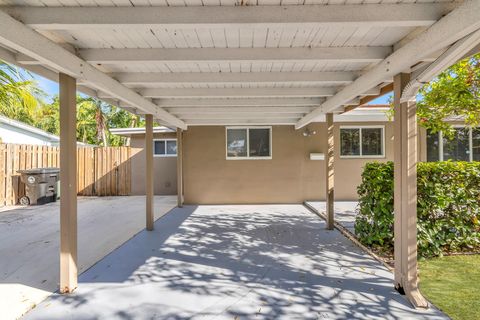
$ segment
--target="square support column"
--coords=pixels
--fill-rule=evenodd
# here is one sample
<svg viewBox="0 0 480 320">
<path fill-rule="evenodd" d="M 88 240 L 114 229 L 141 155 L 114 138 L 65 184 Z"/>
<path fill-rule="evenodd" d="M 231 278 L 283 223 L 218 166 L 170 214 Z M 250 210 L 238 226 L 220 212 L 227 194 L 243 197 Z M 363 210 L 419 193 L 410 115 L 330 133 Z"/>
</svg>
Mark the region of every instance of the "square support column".
<svg viewBox="0 0 480 320">
<path fill-rule="evenodd" d="M 153 115 L 149 114 L 145 114 L 145 125 L 146 129 L 145 134 L 145 156 L 146 160 L 145 167 L 146 173 L 145 177 L 146 207 L 146 228 L 149 232 L 154 229 L 154 220 L 153 199 L 154 195 L 153 174 L 154 176 L 153 169 Z"/>
<path fill-rule="evenodd" d="M 410 74 L 399 74 L 394 77 L 394 190 L 394 247 L 395 269 L 395 287 L 400 293 L 405 293 L 410 302 L 417 308 L 427 308 L 428 304 L 419 291 L 418 286 L 417 257 L 417 175 L 416 165 L 418 157 L 417 153 L 418 133 L 416 113 L 416 104 L 412 102 L 399 103 L 402 93 L 410 78 Z"/>
<path fill-rule="evenodd" d="M 326 142 L 327 150 L 325 154 L 326 190 L 326 207 L 327 229 L 331 231 L 334 227 L 334 133 L 333 114 L 329 112 L 326 116 Z"/>
<path fill-rule="evenodd" d="M 70 293 L 77 287 L 78 281 L 77 258 L 77 169 L 76 126 L 76 80 L 68 75 L 60 73 L 59 78 L 60 128 L 60 187 L 61 191 L 60 208 L 60 293 Z"/>
<path fill-rule="evenodd" d="M 177 129 L 177 203 L 178 207 L 183 207 L 183 133 L 182 129 L 178 128 Z"/>
</svg>

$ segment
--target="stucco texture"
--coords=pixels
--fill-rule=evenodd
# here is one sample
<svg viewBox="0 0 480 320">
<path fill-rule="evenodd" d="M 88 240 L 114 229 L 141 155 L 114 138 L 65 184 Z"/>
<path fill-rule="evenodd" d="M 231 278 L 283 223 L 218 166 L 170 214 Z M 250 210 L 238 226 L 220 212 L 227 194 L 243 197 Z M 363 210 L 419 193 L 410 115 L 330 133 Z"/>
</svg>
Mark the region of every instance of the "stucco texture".
<svg viewBox="0 0 480 320">
<path fill-rule="evenodd" d="M 186 204 L 249 204 L 272 203 L 299 203 L 310 200 L 325 200 L 325 162 L 321 160 L 310 160 L 310 153 L 324 153 L 326 149 L 325 139 L 326 129 L 325 123 L 313 123 L 308 128 L 317 134 L 307 137 L 303 136 L 304 129 L 295 130 L 293 126 L 272 126 L 272 160 L 226 160 L 226 126 L 191 126 L 184 133 L 184 153 L 183 160 L 184 198 Z M 360 184 L 363 167 L 367 162 L 393 160 L 393 122 L 355 122 L 342 123 L 336 122 L 334 131 L 335 137 L 335 200 L 357 200 L 356 188 Z M 385 158 L 340 158 L 340 126 L 364 126 L 366 125 L 381 125 L 385 127 Z M 176 157 L 154 157 L 154 194 L 159 195 L 172 195 L 177 194 Z M 132 152 L 132 195 L 145 195 L 145 168 L 144 135 L 134 135 L 131 140 Z M 419 149 L 419 157 L 421 161 L 425 148 L 425 133 L 420 130 Z M 176 138 L 176 133 L 154 134 L 154 138 Z"/>
<path fill-rule="evenodd" d="M 177 157 L 154 157 L 154 195 L 177 195 L 177 177 L 176 166 Z M 131 163 L 132 169 L 131 189 L 132 195 L 145 195 L 145 153 L 144 149 L 145 141 L 145 136 L 143 135 L 135 135 L 131 137 L 132 159 Z M 167 139 L 176 138 L 176 133 L 158 133 L 154 135 L 154 139 Z"/>
<path fill-rule="evenodd" d="M 184 134 L 184 191 L 185 203 L 191 204 L 298 203 L 308 200 L 323 200 L 325 196 L 325 161 L 310 160 L 310 153 L 324 153 L 326 149 L 325 138 L 326 128 L 325 123 L 316 123 L 309 126 L 310 130 L 315 130 L 318 134 L 307 137 L 303 136 L 303 130 L 296 130 L 291 126 L 272 126 L 272 160 L 226 160 L 226 135 L 224 126 L 206 126 L 190 127 Z M 385 125 L 385 158 L 375 159 L 360 158 L 346 159 L 339 157 L 339 128 L 343 123 L 335 123 L 335 199 L 340 200 L 353 200 L 357 198 L 356 189 L 361 180 L 362 167 L 369 161 L 380 161 L 393 160 L 393 128 L 392 123 L 375 123 L 375 125 Z M 356 123 L 345 123 L 345 125 L 356 125 Z"/>
</svg>

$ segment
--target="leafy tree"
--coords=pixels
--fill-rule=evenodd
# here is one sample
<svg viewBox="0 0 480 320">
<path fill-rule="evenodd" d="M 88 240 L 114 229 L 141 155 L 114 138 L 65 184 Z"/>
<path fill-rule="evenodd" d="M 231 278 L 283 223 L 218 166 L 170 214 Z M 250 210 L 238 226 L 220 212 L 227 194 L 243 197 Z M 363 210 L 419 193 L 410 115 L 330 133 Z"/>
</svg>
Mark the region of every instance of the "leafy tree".
<svg viewBox="0 0 480 320">
<path fill-rule="evenodd" d="M 454 133 L 452 126 L 443 120 L 450 118 L 458 118 L 463 120 L 467 126 L 478 126 L 480 123 L 480 53 L 458 62 L 443 72 L 435 79 L 422 87 L 419 93 L 419 98 L 417 104 L 417 113 L 420 125 L 434 132 L 443 131 L 445 135 L 452 137 Z"/>
</svg>

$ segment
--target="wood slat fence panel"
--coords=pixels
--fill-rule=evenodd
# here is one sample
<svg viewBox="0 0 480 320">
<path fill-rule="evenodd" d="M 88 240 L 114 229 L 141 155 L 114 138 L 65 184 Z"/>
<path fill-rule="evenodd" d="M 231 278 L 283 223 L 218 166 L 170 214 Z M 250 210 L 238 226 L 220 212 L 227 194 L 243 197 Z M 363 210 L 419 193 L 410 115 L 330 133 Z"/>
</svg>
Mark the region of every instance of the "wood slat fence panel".
<svg viewBox="0 0 480 320">
<path fill-rule="evenodd" d="M 131 191 L 131 147 L 77 147 L 77 185 L 78 195 L 85 196 L 106 196 L 129 195 Z M 20 180 L 17 170 L 46 167 L 59 167 L 59 147 L 31 145 L 5 144 L 0 144 L 0 206 L 17 204 L 21 196 L 25 195 L 25 186 Z"/>
</svg>

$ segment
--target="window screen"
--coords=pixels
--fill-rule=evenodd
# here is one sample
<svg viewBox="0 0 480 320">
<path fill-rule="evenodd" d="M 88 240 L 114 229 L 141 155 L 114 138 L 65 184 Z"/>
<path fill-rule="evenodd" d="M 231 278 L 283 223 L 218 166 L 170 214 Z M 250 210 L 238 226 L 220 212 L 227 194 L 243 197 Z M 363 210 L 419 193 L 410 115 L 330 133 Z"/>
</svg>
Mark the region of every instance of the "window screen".
<svg viewBox="0 0 480 320">
<path fill-rule="evenodd" d="M 270 130 L 267 128 L 262 128 L 260 129 L 249 129 L 249 157 L 270 157 Z"/>
<path fill-rule="evenodd" d="M 362 155 L 366 156 L 370 155 L 374 155 L 376 156 L 383 154 L 382 128 L 362 128 Z"/>
<path fill-rule="evenodd" d="M 166 143 L 166 153 L 169 155 L 176 155 L 177 153 L 177 142 L 172 140 L 167 140 Z"/>
<path fill-rule="evenodd" d="M 154 141 L 154 155 L 165 155 L 165 145 L 166 141 L 162 140 L 156 140 L 158 141 Z"/>
<path fill-rule="evenodd" d="M 455 135 L 453 139 L 451 139 L 444 137 L 443 140 L 443 160 L 468 161 L 470 160 L 469 136 L 469 128 L 455 128 Z"/>
<path fill-rule="evenodd" d="M 346 156 L 360 156 L 360 129 L 340 129 L 341 151 L 341 155 Z"/>
<path fill-rule="evenodd" d="M 473 161 L 480 161 L 480 128 L 477 128 L 472 130 L 472 147 Z"/>
<path fill-rule="evenodd" d="M 440 149 L 439 148 L 440 139 L 439 141 L 439 133 L 434 133 L 428 132 L 427 135 L 427 161 L 432 162 L 441 160 L 439 158 Z"/>
<path fill-rule="evenodd" d="M 247 129 L 227 129 L 227 157 L 247 157 Z"/>
</svg>

